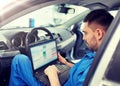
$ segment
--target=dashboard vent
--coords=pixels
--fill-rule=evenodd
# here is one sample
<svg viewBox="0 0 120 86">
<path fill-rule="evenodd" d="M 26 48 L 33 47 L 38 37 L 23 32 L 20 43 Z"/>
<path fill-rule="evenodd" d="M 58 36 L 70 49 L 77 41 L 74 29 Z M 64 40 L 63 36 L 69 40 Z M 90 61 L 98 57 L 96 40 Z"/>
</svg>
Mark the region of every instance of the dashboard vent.
<svg viewBox="0 0 120 86">
<path fill-rule="evenodd" d="M 0 50 L 4 50 L 8 49 L 7 45 L 2 41 L 0 41 Z"/>
</svg>

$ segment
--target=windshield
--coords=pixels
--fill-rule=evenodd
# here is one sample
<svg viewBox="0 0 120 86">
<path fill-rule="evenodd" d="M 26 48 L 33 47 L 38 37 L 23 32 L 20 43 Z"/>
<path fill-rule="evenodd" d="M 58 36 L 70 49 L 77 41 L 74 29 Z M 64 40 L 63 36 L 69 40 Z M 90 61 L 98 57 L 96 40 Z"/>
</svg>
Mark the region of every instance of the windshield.
<svg viewBox="0 0 120 86">
<path fill-rule="evenodd" d="M 13 21 L 2 27 L 2 29 L 9 29 L 15 27 L 32 27 L 47 26 L 57 26 L 64 23 L 65 22 L 71 18 L 89 9 L 84 7 L 72 5 L 65 4 L 63 5 L 58 4 L 60 5 L 53 5 L 42 8 L 32 12 L 21 17 L 16 19 L 16 20 Z"/>
</svg>

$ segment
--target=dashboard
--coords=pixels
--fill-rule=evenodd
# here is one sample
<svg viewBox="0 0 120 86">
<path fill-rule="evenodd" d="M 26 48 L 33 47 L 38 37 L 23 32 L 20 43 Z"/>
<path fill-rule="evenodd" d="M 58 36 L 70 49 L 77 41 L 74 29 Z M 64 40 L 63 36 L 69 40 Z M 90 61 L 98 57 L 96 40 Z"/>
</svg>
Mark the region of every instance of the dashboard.
<svg viewBox="0 0 120 86">
<path fill-rule="evenodd" d="M 0 52 L 2 49 L 3 53 L 5 51 L 15 50 L 13 51 L 18 50 L 20 49 L 18 48 L 25 47 L 25 42 L 27 34 L 31 32 L 32 29 L 28 28 L 16 28 L 14 29 L 10 29 L 12 30 L 7 29 L 3 30 L 0 31 L 0 36 L 2 37 L 0 41 Z M 52 33 L 54 40 L 55 38 L 59 49 L 63 49 L 63 47 L 63 46 L 65 47 L 66 46 L 68 45 L 66 45 L 64 46 L 64 44 L 66 44 L 65 42 L 68 44 L 72 42 L 74 43 L 74 42 L 73 40 L 76 40 L 71 37 L 74 36 L 72 35 L 74 34 L 69 31 L 65 29 L 64 31 L 64 29 L 60 30 L 53 28 L 52 30 L 51 28 L 49 29 L 48 27 L 49 31 Z M 35 43 L 33 42 L 41 41 L 47 39 L 51 38 L 49 37 L 51 36 L 47 33 L 42 31 L 38 31 L 33 33 L 32 34 L 30 38 L 30 43 Z M 70 39 L 74 39 L 70 41 L 68 43 L 69 38 Z"/>
</svg>

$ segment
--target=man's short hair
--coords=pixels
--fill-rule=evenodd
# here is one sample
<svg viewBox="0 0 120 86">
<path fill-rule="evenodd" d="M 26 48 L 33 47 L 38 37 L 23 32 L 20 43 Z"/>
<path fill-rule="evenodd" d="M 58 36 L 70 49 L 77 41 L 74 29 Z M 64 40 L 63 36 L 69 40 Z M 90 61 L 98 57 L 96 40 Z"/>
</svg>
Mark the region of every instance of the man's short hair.
<svg viewBox="0 0 120 86">
<path fill-rule="evenodd" d="M 92 11 L 85 17 L 84 22 L 88 22 L 88 24 L 90 24 L 94 22 L 104 27 L 105 27 L 105 32 L 111 23 L 113 19 L 113 17 L 109 12 L 104 9 L 97 9 Z"/>
</svg>

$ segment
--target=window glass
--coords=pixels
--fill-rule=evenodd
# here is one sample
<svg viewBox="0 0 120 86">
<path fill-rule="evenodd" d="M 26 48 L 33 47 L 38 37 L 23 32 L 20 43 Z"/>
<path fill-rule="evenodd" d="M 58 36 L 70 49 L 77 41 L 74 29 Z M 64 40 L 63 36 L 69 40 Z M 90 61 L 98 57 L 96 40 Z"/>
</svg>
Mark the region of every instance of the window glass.
<svg viewBox="0 0 120 86">
<path fill-rule="evenodd" d="M 87 9 L 87 8 L 79 6 L 72 5 L 68 5 L 68 4 L 61 7 L 60 5 L 54 5 L 45 7 L 32 12 L 21 17 L 13 21 L 2 27 L 2 28 L 6 28 L 9 29 L 7 28 L 20 27 L 29 27 L 30 25 L 31 20 L 32 20 L 33 26 L 33 27 L 46 26 L 56 26 L 61 24 L 65 22 L 69 19 L 89 9 Z M 66 10 L 67 8 L 67 12 Z M 60 9 L 61 8 L 63 9 Z"/>
</svg>

